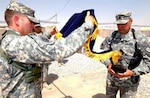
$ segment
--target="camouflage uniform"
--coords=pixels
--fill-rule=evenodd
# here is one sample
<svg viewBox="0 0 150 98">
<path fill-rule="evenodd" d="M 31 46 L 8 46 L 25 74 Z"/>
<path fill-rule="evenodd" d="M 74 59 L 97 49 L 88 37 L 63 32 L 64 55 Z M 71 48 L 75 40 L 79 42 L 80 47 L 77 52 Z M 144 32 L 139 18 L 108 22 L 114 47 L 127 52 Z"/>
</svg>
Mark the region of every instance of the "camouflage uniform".
<svg viewBox="0 0 150 98">
<path fill-rule="evenodd" d="M 134 76 L 136 76 L 148 73 L 149 71 L 150 73 L 150 43 L 148 39 L 145 35 L 140 32 L 136 32 L 135 30 L 135 34 L 136 40 L 133 37 L 133 35 L 131 31 L 130 30 L 127 34 L 123 35 L 121 35 L 118 31 L 116 34 L 114 38 L 112 38 L 112 35 L 108 37 L 105 39 L 101 45 L 101 48 L 105 50 L 109 50 L 110 48 L 110 43 L 111 45 L 112 50 L 117 50 L 122 49 L 125 54 L 132 57 L 135 51 L 135 44 L 136 42 L 138 43 L 137 48 L 141 50 L 143 54 L 144 60 L 143 58 L 139 65 L 139 66 L 133 69 L 132 70 L 134 74 Z M 109 98 L 116 98 L 116 94 L 119 89 L 121 89 L 121 98 L 135 98 L 135 97 L 139 83 L 140 78 L 134 79 L 136 78 L 130 77 L 120 78 L 120 79 L 115 77 L 108 73 L 107 77 L 106 86 L 107 84 L 106 90 L 106 94 L 107 94 Z M 125 58 L 121 57 L 121 58 L 117 64 L 120 65 L 125 66 L 123 67 L 128 68 L 129 64 L 129 63 L 131 59 L 127 58 Z M 112 62 L 109 60 L 107 60 L 103 63 L 106 65 L 110 64 Z"/>
<path fill-rule="evenodd" d="M 75 30 L 67 37 L 56 41 L 57 40 L 52 41 L 52 42 L 47 39 L 43 40 L 39 37 L 38 37 L 34 34 L 23 36 L 15 35 L 19 33 L 11 29 L 8 30 L 8 32 L 12 32 L 16 34 L 7 34 L 3 39 L 1 43 L 2 48 L 5 52 L 8 57 L 13 61 L 20 62 L 22 63 L 22 66 L 26 66 L 29 69 L 34 66 L 37 66 L 34 64 L 44 64 L 49 63 L 54 60 L 59 60 L 63 58 L 65 58 L 72 55 L 85 43 L 86 39 L 91 32 L 93 28 L 93 26 L 92 25 L 88 23 L 84 23 L 83 25 Z M 25 81 L 24 71 L 21 70 L 10 64 L 8 64 L 8 61 L 0 56 L 0 72 L 1 76 L 0 81 L 0 89 L 1 97 L 4 98 L 41 98 L 41 78 L 33 82 L 27 83 Z M 10 5 L 7 9 L 16 10 L 20 10 L 27 13 L 28 11 L 32 11 L 32 10 L 25 7 L 25 9 L 24 5 L 18 3 L 14 3 L 12 8 Z M 32 19 L 34 17 L 27 17 Z M 23 6 L 21 9 L 19 6 Z M 27 16 L 31 14 L 30 12 Z M 18 9 L 14 8 L 18 7 Z"/>
</svg>

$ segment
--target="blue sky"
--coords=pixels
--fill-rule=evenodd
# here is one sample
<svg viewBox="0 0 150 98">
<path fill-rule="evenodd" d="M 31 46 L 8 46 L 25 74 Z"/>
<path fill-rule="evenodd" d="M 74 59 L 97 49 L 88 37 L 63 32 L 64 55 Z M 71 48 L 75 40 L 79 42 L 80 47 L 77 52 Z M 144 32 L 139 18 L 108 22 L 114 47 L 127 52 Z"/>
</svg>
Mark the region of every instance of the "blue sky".
<svg viewBox="0 0 150 98">
<path fill-rule="evenodd" d="M 134 25 L 150 25 L 150 10 L 149 12 L 150 6 L 150 0 L 16 0 L 28 6 L 36 11 L 36 14 L 35 14 L 37 18 L 43 20 L 51 18 L 53 15 L 58 14 L 57 19 L 60 23 L 64 23 L 75 13 L 81 12 L 84 10 L 90 9 L 94 9 L 96 17 L 99 23 L 107 23 L 114 22 L 116 13 L 126 10 L 128 10 L 132 12 L 133 22 Z M 5 20 L 3 19 L 4 13 L 4 11 L 6 7 L 9 3 L 9 0 L 0 0 L 0 20 Z"/>
</svg>

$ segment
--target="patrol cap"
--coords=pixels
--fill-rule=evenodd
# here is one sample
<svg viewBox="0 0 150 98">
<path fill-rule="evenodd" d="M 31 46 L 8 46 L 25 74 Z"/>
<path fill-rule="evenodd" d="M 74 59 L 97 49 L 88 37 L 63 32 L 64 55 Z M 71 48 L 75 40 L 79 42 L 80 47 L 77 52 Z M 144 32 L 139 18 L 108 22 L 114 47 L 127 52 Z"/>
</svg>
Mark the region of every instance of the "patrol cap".
<svg viewBox="0 0 150 98">
<path fill-rule="evenodd" d="M 35 11 L 28 7 L 22 4 L 15 1 L 11 2 L 10 3 L 6 9 L 12 10 L 26 15 L 30 21 L 32 21 L 34 23 L 38 23 L 39 22 L 34 15 Z"/>
<path fill-rule="evenodd" d="M 116 15 L 116 24 L 126 24 L 129 20 L 131 17 L 131 12 L 129 11 L 125 11 L 121 12 L 117 14 Z"/>
<path fill-rule="evenodd" d="M 33 26 L 37 27 L 41 27 L 41 24 L 39 23 L 37 23 Z"/>
</svg>

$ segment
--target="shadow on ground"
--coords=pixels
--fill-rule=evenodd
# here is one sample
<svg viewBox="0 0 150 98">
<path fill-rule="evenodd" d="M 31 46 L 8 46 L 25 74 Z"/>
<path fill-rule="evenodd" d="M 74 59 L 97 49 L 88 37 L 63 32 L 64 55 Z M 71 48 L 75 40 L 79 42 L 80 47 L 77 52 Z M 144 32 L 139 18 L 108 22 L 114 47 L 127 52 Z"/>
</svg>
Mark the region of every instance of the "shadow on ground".
<svg viewBox="0 0 150 98">
<path fill-rule="evenodd" d="M 55 86 L 55 87 L 60 93 L 64 95 L 64 97 L 62 98 L 74 98 L 70 96 L 65 94 L 57 85 L 56 86 L 54 82 L 57 78 L 58 80 L 58 75 L 54 74 L 49 74 L 48 76 L 47 83 L 48 85 L 51 84 L 54 86 Z"/>
<path fill-rule="evenodd" d="M 56 80 L 57 78 L 58 80 L 58 75 L 54 74 L 49 74 L 47 80 L 48 85 L 49 84 L 54 83 L 52 82 Z"/>
<path fill-rule="evenodd" d="M 99 93 L 97 94 L 91 97 L 94 98 L 108 98 L 106 94 L 103 94 Z"/>
</svg>

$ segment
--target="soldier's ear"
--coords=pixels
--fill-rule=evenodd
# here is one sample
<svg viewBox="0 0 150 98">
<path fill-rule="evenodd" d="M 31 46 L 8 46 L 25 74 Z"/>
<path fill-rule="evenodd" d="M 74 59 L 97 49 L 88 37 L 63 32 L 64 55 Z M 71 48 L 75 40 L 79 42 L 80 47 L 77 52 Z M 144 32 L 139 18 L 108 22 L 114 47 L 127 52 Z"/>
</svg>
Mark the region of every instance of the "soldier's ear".
<svg viewBox="0 0 150 98">
<path fill-rule="evenodd" d="M 20 19 L 18 15 L 14 15 L 12 19 L 13 19 L 13 21 L 17 27 L 18 25 L 19 27 Z"/>
</svg>

